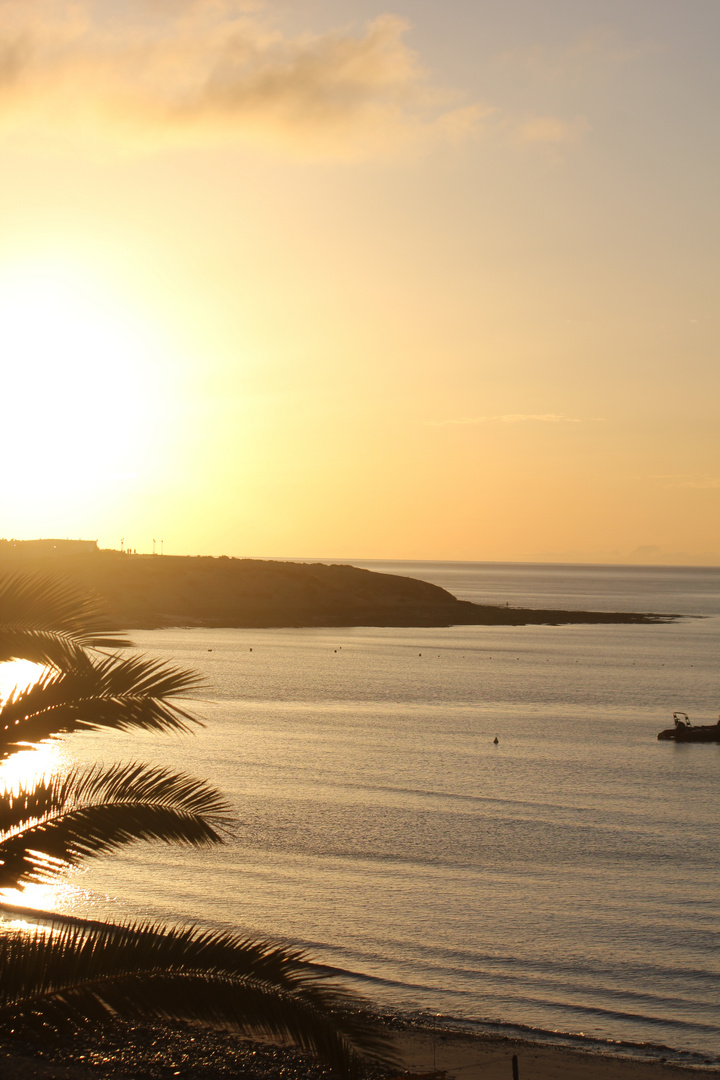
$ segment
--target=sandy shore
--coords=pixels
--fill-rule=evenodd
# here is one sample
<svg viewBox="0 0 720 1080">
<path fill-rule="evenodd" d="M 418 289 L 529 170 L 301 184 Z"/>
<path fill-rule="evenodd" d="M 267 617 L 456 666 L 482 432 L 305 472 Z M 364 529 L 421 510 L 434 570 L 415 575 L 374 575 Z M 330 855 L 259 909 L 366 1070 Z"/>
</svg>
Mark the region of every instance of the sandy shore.
<svg viewBox="0 0 720 1080">
<path fill-rule="evenodd" d="M 0 1077 L 15 1080 L 158 1080 L 172 1077 L 181 1080 L 228 1080 L 232 1077 L 245 1077 L 249 1080 L 330 1080 L 330 1072 L 291 1048 L 281 1048 L 242 1039 L 227 1032 L 201 1030 L 186 1024 L 148 1025 L 119 1024 L 103 1033 L 95 1032 L 49 1045 L 7 1042 L 0 1045 Z M 519 1080 L 678 1080 L 692 1076 L 720 1076 L 720 1065 L 696 1067 L 601 1056 L 572 1049 L 491 1036 L 469 1035 L 438 1027 L 435 1032 L 397 1020 L 391 1023 L 401 1064 L 398 1070 L 373 1069 L 368 1072 L 368 1080 L 387 1080 L 392 1077 L 444 1074 L 447 1080 L 513 1080 L 512 1056 L 518 1059 Z"/>
<path fill-rule="evenodd" d="M 695 1068 L 659 1062 L 649 1062 L 589 1053 L 580 1050 L 490 1036 L 466 1035 L 439 1029 L 435 1034 L 414 1028 L 404 1032 L 399 1032 L 397 1038 L 404 1066 L 411 1072 L 432 1072 L 433 1068 L 459 1080 L 513 1080 L 512 1057 L 517 1056 L 519 1080 L 615 1080 L 677 1080 L 681 1077 L 708 1075 L 720 1076 L 720 1066 Z"/>
</svg>

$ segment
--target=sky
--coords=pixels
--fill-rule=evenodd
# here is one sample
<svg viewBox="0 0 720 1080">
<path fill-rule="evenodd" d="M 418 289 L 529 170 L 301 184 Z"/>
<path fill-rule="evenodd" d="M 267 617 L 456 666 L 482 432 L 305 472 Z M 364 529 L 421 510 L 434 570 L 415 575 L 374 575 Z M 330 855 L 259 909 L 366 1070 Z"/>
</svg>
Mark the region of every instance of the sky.
<svg viewBox="0 0 720 1080">
<path fill-rule="evenodd" d="M 720 564 L 720 441 L 718 437 L 718 45 L 720 6 L 713 0 L 240 0 L 0 0 L 0 354 L 3 394 L 0 536 L 19 539 L 68 536 L 163 553 L 270 557 Z"/>
</svg>

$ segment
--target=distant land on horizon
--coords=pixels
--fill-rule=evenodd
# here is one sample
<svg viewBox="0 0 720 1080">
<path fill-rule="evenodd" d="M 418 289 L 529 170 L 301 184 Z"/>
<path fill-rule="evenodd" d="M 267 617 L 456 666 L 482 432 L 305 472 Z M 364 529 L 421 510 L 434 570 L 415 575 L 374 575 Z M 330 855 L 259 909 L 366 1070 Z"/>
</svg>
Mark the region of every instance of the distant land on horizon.
<svg viewBox="0 0 720 1080">
<path fill-rule="evenodd" d="M 110 613 L 126 628 L 149 629 L 176 627 L 277 628 L 374 626 L 381 627 L 438 627 L 454 625 L 511 625 L 589 623 L 657 623 L 681 617 L 646 613 L 562 611 L 483 605 L 457 599 L 443 588 L 418 579 L 368 570 L 345 564 L 301 562 L 205 556 L 141 555 L 99 548 L 95 541 L 46 540 L 17 542 L 0 541 L 0 573 L 28 572 L 59 575 L 104 598 Z"/>
</svg>

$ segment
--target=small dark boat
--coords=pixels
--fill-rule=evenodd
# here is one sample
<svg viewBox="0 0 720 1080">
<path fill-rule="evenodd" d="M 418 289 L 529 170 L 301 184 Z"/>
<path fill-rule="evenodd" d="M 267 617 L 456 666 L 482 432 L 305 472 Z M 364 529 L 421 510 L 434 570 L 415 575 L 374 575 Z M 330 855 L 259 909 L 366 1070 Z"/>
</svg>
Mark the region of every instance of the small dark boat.
<svg viewBox="0 0 720 1080">
<path fill-rule="evenodd" d="M 686 713 L 677 710 L 673 715 L 674 727 L 660 732 L 657 737 L 660 740 L 670 740 L 676 742 L 720 742 L 720 717 L 716 724 L 708 725 L 693 726 Z"/>
</svg>

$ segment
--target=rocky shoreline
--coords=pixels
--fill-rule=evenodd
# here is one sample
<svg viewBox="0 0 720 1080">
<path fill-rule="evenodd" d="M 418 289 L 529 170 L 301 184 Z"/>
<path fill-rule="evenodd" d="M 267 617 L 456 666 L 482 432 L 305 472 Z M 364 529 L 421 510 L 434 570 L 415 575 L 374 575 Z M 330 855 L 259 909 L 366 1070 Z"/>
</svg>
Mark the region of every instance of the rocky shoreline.
<svg viewBox="0 0 720 1080">
<path fill-rule="evenodd" d="M 118 1021 L 104 1029 L 83 1029 L 72 1034 L 35 1041 L 26 1038 L 6 1039 L 0 1043 L 0 1075 L 19 1080 L 164 1080 L 172 1076 L 187 1080 L 227 1080 L 241 1076 L 251 1080 L 329 1080 L 332 1072 L 294 1047 L 282 1047 L 242 1038 L 235 1033 L 199 1028 L 186 1023 L 141 1024 Z M 388 1074 L 382 1070 L 371 1070 L 368 1076 L 382 1077 Z"/>
<path fill-rule="evenodd" d="M 175 1022 L 145 1024 L 118 1021 L 102 1029 L 93 1028 L 41 1040 L 0 1035 L 0 1077 L 15 1080 L 227 1080 L 333 1080 L 334 1074 L 314 1059 L 291 1046 L 279 1046 L 239 1036 L 234 1033 Z M 391 1030 L 397 1045 L 398 1067 L 369 1066 L 362 1071 L 358 1080 L 473 1080 L 511 1080 L 513 1057 L 519 1061 L 519 1080 L 667 1080 L 720 1076 L 718 1062 L 687 1062 L 681 1065 L 658 1059 L 594 1053 L 570 1047 L 535 1043 L 503 1036 L 473 1034 L 393 1016 L 378 1016 L 378 1023 Z"/>
</svg>

